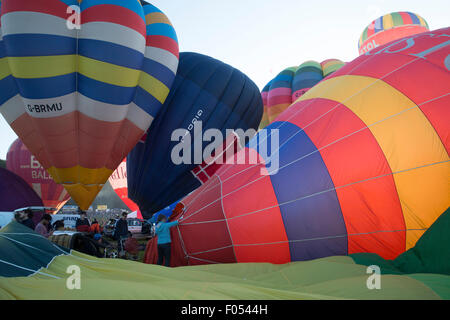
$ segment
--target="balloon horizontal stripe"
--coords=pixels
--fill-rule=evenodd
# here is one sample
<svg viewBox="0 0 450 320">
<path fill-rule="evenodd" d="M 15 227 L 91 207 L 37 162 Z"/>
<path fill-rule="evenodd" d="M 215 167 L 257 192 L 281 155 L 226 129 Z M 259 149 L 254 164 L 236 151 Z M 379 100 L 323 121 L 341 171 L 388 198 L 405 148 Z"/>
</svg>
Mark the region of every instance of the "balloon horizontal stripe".
<svg viewBox="0 0 450 320">
<path fill-rule="evenodd" d="M 120 25 L 134 30 L 138 32 L 145 37 L 145 22 L 144 18 L 132 11 L 124 10 L 121 6 L 105 5 L 97 5 L 86 9 L 84 9 L 82 5 L 81 18 L 81 31 L 84 25 L 89 23 L 96 22 L 105 22 L 113 25 L 114 24 Z"/>
<path fill-rule="evenodd" d="M 23 98 L 28 99 L 43 99 L 62 96 L 74 92 L 76 88 L 76 76 L 75 72 L 70 74 L 62 75 L 49 78 L 31 78 L 27 79 L 19 78 L 15 78 L 15 81 L 20 89 L 20 93 Z"/>
<path fill-rule="evenodd" d="M 3 37 L 9 43 L 8 50 L 8 56 L 11 57 L 45 56 L 68 55 L 75 54 L 77 45 L 76 40 L 77 39 L 55 35 L 57 36 L 41 34 L 16 34 Z"/>
<path fill-rule="evenodd" d="M 146 131 L 152 122 L 154 118 L 151 114 L 147 112 L 140 107 L 134 103 L 131 103 L 125 118 L 135 125 L 144 132 Z"/>
<path fill-rule="evenodd" d="M 173 54 L 178 60 L 179 56 L 179 49 L 178 42 L 172 39 L 165 36 L 155 35 L 149 35 L 151 36 L 147 36 L 146 46 L 149 47 L 153 47 L 163 49 Z"/>
<path fill-rule="evenodd" d="M 152 12 L 145 15 L 146 24 L 148 25 L 156 23 L 161 23 L 166 24 L 171 26 L 171 24 L 169 20 L 166 15 L 160 12 Z"/>
<path fill-rule="evenodd" d="M 102 22 L 90 22 L 83 25 L 78 35 L 78 39 L 91 39 L 118 45 L 139 52 L 143 53 L 145 49 L 145 36 L 144 36 L 132 29 L 121 25 Z M 113 53 L 109 54 L 113 56 Z"/>
<path fill-rule="evenodd" d="M 78 74 L 78 91 L 82 94 L 94 100 L 101 102 L 118 105 L 120 106 L 129 104 L 133 99 L 137 87 L 126 87 L 118 86 L 110 84 L 87 77 L 81 74 Z"/>
<path fill-rule="evenodd" d="M 175 74 L 169 69 L 165 66 L 155 61 L 149 59 L 145 59 L 142 67 L 142 71 L 143 71 L 157 79 L 166 86 L 169 87 L 171 86 L 173 81 L 175 77 Z"/>
<path fill-rule="evenodd" d="M 164 103 L 164 102 L 167 97 L 169 93 L 169 88 L 160 81 L 152 76 L 146 73 L 142 73 L 139 82 L 139 86 L 156 98 L 156 99 L 162 103 Z"/>
<path fill-rule="evenodd" d="M 10 76 L 11 74 L 8 63 L 7 58 L 3 57 L 0 57 L 0 81 Z M 1 106 L 1 101 L 0 104 Z M 1 88 L 1 84 L 0 86 Z M 0 94 L 1 96 L 1 92 Z"/>
<path fill-rule="evenodd" d="M 161 23 L 154 23 L 147 26 L 147 35 L 150 36 L 165 36 L 170 38 L 177 42 L 178 42 L 177 36 L 172 26 L 167 24 Z"/>
<path fill-rule="evenodd" d="M 127 9 L 131 11 L 137 15 L 144 20 L 144 15 L 142 7 L 138 1 L 109 0 L 83 0 L 81 4 L 82 10 L 86 10 L 91 8 L 95 8 L 99 6 L 105 6 L 115 8 L 118 10 L 127 11 L 122 9 Z"/>
<path fill-rule="evenodd" d="M 95 60 L 123 67 L 137 70 L 141 69 L 144 58 L 143 53 L 123 46 L 108 42 L 96 40 L 84 39 L 79 39 L 79 55 Z M 123 58 L 127 56 L 127 60 Z"/>
<path fill-rule="evenodd" d="M 78 63 L 78 67 L 79 73 L 85 76 L 98 81 L 108 84 L 124 87 L 135 87 L 138 81 L 140 72 L 139 70 L 133 69 L 128 68 L 105 62 L 100 61 L 85 57 L 79 55 Z"/>
<path fill-rule="evenodd" d="M 162 107 L 163 104 L 152 95 L 148 92 L 140 87 L 136 87 L 136 94 L 134 100 L 135 104 L 145 111 L 146 112 L 153 117 L 156 117 Z"/>
<path fill-rule="evenodd" d="M 65 20 L 70 16 L 67 13 L 67 9 L 68 5 L 60 1 L 46 0 L 35 0 L 31 1 L 2 1 L 1 5 L 2 13 L 2 18 L 8 14 L 12 12 L 21 12 L 40 13 L 49 15 L 61 18 Z"/>
<path fill-rule="evenodd" d="M 146 48 L 145 57 L 148 59 L 152 60 L 165 66 L 175 75 L 177 71 L 178 65 L 178 58 L 172 53 L 166 50 L 160 48 L 154 47 L 148 47 Z"/>
<path fill-rule="evenodd" d="M 27 112 L 25 110 L 24 108 L 17 108 L 17 104 L 22 102 L 21 97 L 16 93 L 18 92 L 9 92 L 10 97 L 8 98 L 4 101 L 2 99 L 2 95 L 3 93 L 1 89 L 2 89 L 1 82 L 0 85 L 0 104 L 2 104 L 0 107 L 0 112 L 7 122 L 7 123 L 11 125 L 14 121 Z"/>
<path fill-rule="evenodd" d="M 3 14 L 1 18 L 3 24 L 2 31 L 3 37 L 10 35 L 17 35 L 22 34 L 31 35 L 38 34 L 56 36 L 60 36 L 72 38 L 76 38 L 77 34 L 76 30 L 67 28 L 67 17 L 60 17 L 37 12 L 13 12 L 11 13 Z M 27 21 L 27 23 L 23 23 L 23 21 Z"/>
<path fill-rule="evenodd" d="M 49 56 L 27 57 L 9 57 L 8 60 L 13 76 L 17 78 L 26 79 L 46 78 L 55 77 L 71 74 L 76 71 L 76 56 L 72 55 L 62 55 L 58 56 Z"/>
</svg>

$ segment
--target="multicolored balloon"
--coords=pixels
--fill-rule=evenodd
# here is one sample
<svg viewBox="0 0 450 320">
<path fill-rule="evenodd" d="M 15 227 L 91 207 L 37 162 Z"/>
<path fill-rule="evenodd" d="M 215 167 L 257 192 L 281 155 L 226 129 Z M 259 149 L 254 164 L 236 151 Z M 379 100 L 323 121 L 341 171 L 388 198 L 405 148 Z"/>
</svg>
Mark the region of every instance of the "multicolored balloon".
<svg viewBox="0 0 450 320">
<path fill-rule="evenodd" d="M 116 193 L 125 204 L 131 211 L 139 211 L 139 207 L 132 200 L 128 198 L 128 186 L 127 179 L 126 162 L 126 158 L 122 162 L 109 178 L 108 180 Z"/>
<path fill-rule="evenodd" d="M 380 17 L 370 23 L 364 30 L 360 37 L 358 45 L 359 53 L 362 54 L 367 52 L 381 45 L 383 45 L 391 41 L 416 34 L 429 31 L 428 23 L 423 18 L 416 14 L 409 12 L 394 12 Z"/>
<path fill-rule="evenodd" d="M 137 0 L 83 0 L 78 8 L 78 0 L 3 0 L 1 6 L 0 81 L 0 112 L 27 147 L 58 184 L 62 184 L 82 209 L 87 209 L 112 173 L 146 131 L 164 103 L 175 77 L 178 61 L 178 46 L 175 32 L 166 16 L 152 5 L 143 6 Z"/>
<path fill-rule="evenodd" d="M 275 120 L 277 116 L 285 110 L 294 102 L 311 88 L 331 74 L 342 67 L 345 63 L 336 59 L 329 59 L 320 63 L 313 61 L 307 61 L 297 67 L 291 67 L 284 70 L 280 73 L 264 87 L 261 93 L 264 106 L 264 112 L 260 127 L 262 129 Z"/>
<path fill-rule="evenodd" d="M 70 198 L 67 192 L 62 185 L 57 184 L 26 147 L 20 139 L 18 139 L 13 142 L 8 151 L 6 161 L 7 169 L 15 173 L 27 182 L 39 196 L 47 207 L 61 208 Z"/>
<path fill-rule="evenodd" d="M 253 156 L 260 161 L 253 163 L 228 165 L 224 164 L 208 182 L 183 200 L 185 212 L 172 219 L 180 219 L 180 225 L 173 234 L 172 247 L 178 260 L 186 264 L 241 262 L 266 262 L 279 263 L 363 252 L 375 253 L 387 259 L 392 259 L 415 245 L 418 239 L 450 205 L 449 175 L 450 171 L 450 95 L 449 91 L 450 75 L 450 27 L 408 37 L 370 51 L 351 62 L 308 91 L 238 153 L 239 158 Z M 267 155 L 262 152 L 268 143 Z"/>
<path fill-rule="evenodd" d="M 181 53 L 179 69 L 171 92 L 160 114 L 147 133 L 146 137 L 130 153 L 127 158 L 127 167 L 129 198 L 138 204 L 145 218 L 149 218 L 153 214 L 182 198 L 208 180 L 218 167 L 212 162 L 210 167 L 203 156 L 206 147 L 213 143 L 226 144 L 228 140 L 227 130 L 246 129 L 253 128 L 255 133 L 260 122 L 263 110 L 261 98 L 258 87 L 248 77 L 238 70 L 222 62 L 207 56 L 195 53 Z M 177 147 L 184 143 L 187 145 L 188 159 L 179 163 L 172 158 L 174 154 L 178 157 Z M 213 136 L 208 142 L 204 135 L 208 129 L 217 129 L 221 135 L 220 142 Z M 182 136 L 178 136 L 179 130 L 183 131 Z"/>
</svg>

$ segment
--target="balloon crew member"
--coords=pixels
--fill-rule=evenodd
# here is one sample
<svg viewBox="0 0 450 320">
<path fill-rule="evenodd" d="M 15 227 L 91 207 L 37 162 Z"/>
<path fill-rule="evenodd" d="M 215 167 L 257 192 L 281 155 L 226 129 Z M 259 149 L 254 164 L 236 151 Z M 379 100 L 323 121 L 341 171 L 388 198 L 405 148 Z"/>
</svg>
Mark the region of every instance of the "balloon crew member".
<svg viewBox="0 0 450 320">
<path fill-rule="evenodd" d="M 89 232 L 90 230 L 90 223 L 88 219 L 87 220 L 87 215 L 85 211 L 81 211 L 80 216 L 81 217 L 76 220 L 76 230 L 80 232 Z"/>
<path fill-rule="evenodd" d="M 168 267 L 170 266 L 171 250 L 171 243 L 170 228 L 178 225 L 178 221 L 171 222 L 167 222 L 167 217 L 161 213 L 158 217 L 158 221 L 155 230 L 157 236 L 158 258 L 157 264 L 162 265 L 164 259 L 164 266 Z"/>
<path fill-rule="evenodd" d="M 47 238 L 54 233 L 53 232 L 53 231 L 48 232 L 48 225 L 51 224 L 52 217 L 48 214 L 44 214 L 41 221 L 38 224 L 35 229 L 36 232 L 43 236 Z"/>
<path fill-rule="evenodd" d="M 25 212 L 26 216 L 25 220 L 22 221 L 22 224 L 28 227 L 33 230 L 34 230 L 36 226 L 33 220 L 33 216 L 34 216 L 33 212 L 29 209 L 26 209 Z"/>
<path fill-rule="evenodd" d="M 128 213 L 124 211 L 121 217 L 116 223 L 115 229 L 114 233 L 113 238 L 118 241 L 119 249 L 119 251 L 123 251 L 122 240 L 128 238 L 129 232 L 128 233 L 128 228 L 127 217 Z"/>
</svg>

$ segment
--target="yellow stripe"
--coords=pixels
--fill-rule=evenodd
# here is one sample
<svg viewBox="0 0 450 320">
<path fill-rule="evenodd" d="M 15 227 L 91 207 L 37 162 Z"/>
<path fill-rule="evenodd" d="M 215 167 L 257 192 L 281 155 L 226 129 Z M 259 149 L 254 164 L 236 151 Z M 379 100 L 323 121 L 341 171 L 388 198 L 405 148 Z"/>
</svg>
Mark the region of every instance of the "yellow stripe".
<svg viewBox="0 0 450 320">
<path fill-rule="evenodd" d="M 75 56 L 73 55 L 60 55 L 58 56 L 48 56 L 26 57 L 8 57 L 9 66 L 14 77 L 27 79 L 52 77 L 64 75 L 72 73 L 76 71 Z"/>
<path fill-rule="evenodd" d="M 9 67 L 7 58 L 5 57 L 0 59 L 0 80 L 1 80 L 7 77 L 12 74 L 11 73 Z"/>
<path fill-rule="evenodd" d="M 394 27 L 394 25 L 392 17 L 390 14 L 386 14 L 388 15 L 383 16 L 383 29 L 385 29 L 386 30 Z"/>
<path fill-rule="evenodd" d="M 351 110 L 367 125 L 372 125 L 370 129 L 381 148 L 393 172 L 411 169 L 449 160 L 449 156 L 437 133 L 419 108 L 407 97 L 396 89 L 384 82 L 370 77 L 346 75 L 326 80 L 318 84 L 301 97 L 297 101 L 315 98 L 323 98 L 340 102 Z M 450 164 L 446 163 L 430 166 L 395 174 L 394 179 L 400 200 L 407 229 L 421 229 L 430 227 L 440 214 L 450 206 L 449 188 L 448 179 L 450 171 Z M 406 243 L 407 249 L 414 245 L 423 232 L 419 231 L 408 231 Z"/>
<path fill-rule="evenodd" d="M 139 84 L 143 89 L 149 93 L 160 102 L 163 104 L 165 101 L 169 93 L 170 89 L 165 85 L 157 79 L 150 75 L 142 71 L 139 83 Z"/>
<path fill-rule="evenodd" d="M 145 16 L 146 22 L 147 26 L 148 25 L 156 23 L 164 23 L 170 25 L 172 24 L 170 22 L 166 15 L 160 12 L 154 12 L 149 14 Z"/>
<path fill-rule="evenodd" d="M 113 85 L 124 87 L 134 87 L 138 85 L 139 78 L 141 71 L 120 66 L 97 60 L 81 56 L 79 56 L 79 73 L 83 75 L 101 82 Z"/>
<path fill-rule="evenodd" d="M 59 168 L 51 167 L 47 170 L 54 179 L 56 183 L 63 184 L 70 195 L 83 210 L 87 210 L 90 205 L 102 188 L 113 171 L 113 170 L 105 168 L 98 168 L 96 169 L 86 168 L 79 166 L 68 168 Z"/>
</svg>

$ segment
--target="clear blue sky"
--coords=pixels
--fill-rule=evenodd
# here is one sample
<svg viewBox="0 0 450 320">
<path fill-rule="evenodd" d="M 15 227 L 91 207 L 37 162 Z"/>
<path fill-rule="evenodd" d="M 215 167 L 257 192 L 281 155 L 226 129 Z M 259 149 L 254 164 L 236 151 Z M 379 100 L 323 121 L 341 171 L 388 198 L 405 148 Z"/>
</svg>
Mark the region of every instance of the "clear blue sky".
<svg viewBox="0 0 450 320">
<path fill-rule="evenodd" d="M 449 26 L 450 1 L 446 0 L 313 0 L 188 0 L 155 0 L 150 2 L 158 7 L 168 15 L 178 34 L 181 51 L 192 51 L 209 55 L 225 62 L 243 71 L 261 88 L 280 71 L 286 67 L 296 65 L 311 59 L 319 61 L 330 58 L 336 58 L 346 61 L 351 61 L 358 56 L 357 43 L 361 32 L 372 20 L 384 14 L 396 11 L 411 11 L 424 17 L 432 30 Z M 9 146 L 16 136 L 0 115 L 0 159 L 4 159 Z"/>
</svg>

